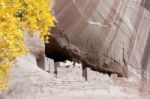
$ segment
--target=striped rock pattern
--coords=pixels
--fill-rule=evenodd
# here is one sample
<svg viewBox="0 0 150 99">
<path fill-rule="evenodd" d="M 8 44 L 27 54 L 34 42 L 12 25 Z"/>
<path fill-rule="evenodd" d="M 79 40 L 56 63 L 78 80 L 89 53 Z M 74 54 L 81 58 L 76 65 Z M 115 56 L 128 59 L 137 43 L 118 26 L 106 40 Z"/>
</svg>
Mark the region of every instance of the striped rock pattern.
<svg viewBox="0 0 150 99">
<path fill-rule="evenodd" d="M 111 73 L 116 73 L 120 76 L 128 76 L 128 66 L 131 66 L 137 69 L 141 70 L 146 68 L 150 60 L 149 56 L 149 48 L 150 42 L 149 38 L 150 32 L 150 14 L 143 5 L 149 5 L 143 1 L 145 0 L 56 0 L 54 8 L 54 12 L 56 19 L 58 29 L 54 31 L 53 37 L 57 42 L 60 46 L 61 50 L 58 50 L 61 52 L 66 56 L 70 58 L 75 61 L 80 61 L 86 66 L 90 67 L 95 70 L 102 72 Z M 50 49 L 46 50 L 47 53 Z"/>
<path fill-rule="evenodd" d="M 150 11 L 150 0 L 145 0 L 144 3 L 144 7 L 148 10 Z"/>
</svg>

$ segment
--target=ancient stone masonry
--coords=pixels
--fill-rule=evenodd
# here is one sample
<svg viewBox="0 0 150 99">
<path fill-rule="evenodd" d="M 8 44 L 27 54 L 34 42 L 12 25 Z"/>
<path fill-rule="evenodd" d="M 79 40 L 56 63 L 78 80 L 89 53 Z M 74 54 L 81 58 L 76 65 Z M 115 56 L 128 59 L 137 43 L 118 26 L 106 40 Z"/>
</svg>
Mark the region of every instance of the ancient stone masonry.
<svg viewBox="0 0 150 99">
<path fill-rule="evenodd" d="M 45 70 L 56 77 L 63 80 L 70 81 L 82 81 L 84 79 L 82 75 L 82 65 L 80 64 L 75 63 L 74 65 L 74 63 L 69 61 L 63 62 L 55 62 L 54 64 L 54 60 L 47 58 L 46 59 L 46 65 Z"/>
<path fill-rule="evenodd" d="M 150 23 L 150 0 L 82 0 L 84 1 L 78 0 L 56 0 L 54 8 L 54 12 L 56 19 L 56 27 L 52 31 L 52 35 L 51 44 L 46 45 L 46 52 L 52 54 L 48 54 L 47 53 L 48 57 L 55 56 L 55 53 L 59 52 L 59 59 L 68 59 L 73 61 L 80 62 L 86 67 L 90 67 L 93 70 L 109 74 L 110 75 L 115 73 L 122 77 L 130 77 L 134 75 L 135 77 L 143 82 L 141 78 L 145 77 L 149 82 L 150 80 L 149 73 L 150 69 L 149 68 L 150 64 L 149 59 L 150 61 L 149 54 L 149 45 Z M 84 77 L 87 73 L 83 74 Z M 135 71 L 130 70 L 131 68 Z M 57 57 L 54 58 L 57 60 Z M 146 61 L 146 63 L 142 64 Z"/>
<path fill-rule="evenodd" d="M 60 55 L 58 59 L 64 58 L 65 59 L 82 62 L 85 66 L 90 67 L 95 70 L 98 71 L 110 74 L 112 73 L 116 73 L 120 76 L 124 77 L 128 77 L 128 66 L 129 64 L 135 68 L 140 68 L 142 67 L 140 62 L 142 58 L 144 49 L 149 32 L 150 26 L 150 13 L 148 12 L 149 8 L 149 0 L 129 0 L 131 1 L 125 0 L 82 0 L 84 1 L 78 0 L 56 0 L 54 8 L 54 12 L 56 19 L 57 24 L 55 29 L 53 29 L 52 34 L 51 44 L 46 44 L 46 50 L 48 57 L 55 56 L 55 60 L 58 53 Z"/>
<path fill-rule="evenodd" d="M 55 69 L 54 60 L 49 58 L 45 57 L 45 66 L 44 70 L 48 72 L 53 75 L 55 74 Z"/>
<path fill-rule="evenodd" d="M 105 80 L 109 79 L 109 75 L 107 74 L 100 73 L 96 71 L 91 70 L 91 68 L 85 68 L 84 72 L 87 73 L 85 77 L 87 81 L 100 81 L 105 79 Z"/>
<path fill-rule="evenodd" d="M 42 43 L 36 35 L 30 36 L 25 34 L 25 40 L 29 49 L 28 55 L 17 59 L 19 66 L 13 68 L 14 75 L 12 80 L 12 84 L 10 88 L 5 92 L 0 95 L 0 99 L 70 99 L 150 99 L 150 0 L 55 0 L 54 13 L 56 20 L 56 27 L 52 28 L 51 34 L 50 43 L 45 46 L 43 41 Z M 45 51 L 47 56 L 45 58 Z M 1 97 L 2 95 L 5 97 L 7 98 Z"/>
<path fill-rule="evenodd" d="M 110 74 L 112 75 L 105 74 L 95 71 L 88 67 L 84 68 L 83 68 L 82 64 L 74 63 L 70 61 L 66 60 L 68 61 L 60 62 L 54 62 L 54 60 L 49 58 L 44 59 L 46 60 L 45 71 L 49 72 L 51 74 L 55 77 L 60 79 L 64 81 L 68 81 L 72 82 L 77 81 L 82 82 L 80 81 L 96 82 L 104 82 L 110 79 L 111 75 L 112 76 L 117 78 L 117 74 Z"/>
</svg>

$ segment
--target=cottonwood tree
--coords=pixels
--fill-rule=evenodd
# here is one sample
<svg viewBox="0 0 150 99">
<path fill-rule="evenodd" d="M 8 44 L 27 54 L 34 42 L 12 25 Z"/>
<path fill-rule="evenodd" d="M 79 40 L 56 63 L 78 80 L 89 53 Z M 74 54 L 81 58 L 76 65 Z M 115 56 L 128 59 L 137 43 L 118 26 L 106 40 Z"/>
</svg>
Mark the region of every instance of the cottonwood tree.
<svg viewBox="0 0 150 99">
<path fill-rule="evenodd" d="M 11 62 L 17 57 L 23 55 L 27 53 L 27 50 L 25 42 L 23 40 L 23 33 L 24 31 L 28 31 L 28 33 L 32 35 L 34 33 L 38 31 L 38 35 L 39 34 L 41 39 L 46 41 L 47 43 L 48 39 L 48 36 L 51 34 L 48 32 L 49 28 L 54 26 L 54 18 L 52 14 L 52 6 L 54 1 L 52 0 L 0 0 L 0 90 L 6 90 L 4 89 L 8 88 L 9 68 L 10 70 Z"/>
</svg>

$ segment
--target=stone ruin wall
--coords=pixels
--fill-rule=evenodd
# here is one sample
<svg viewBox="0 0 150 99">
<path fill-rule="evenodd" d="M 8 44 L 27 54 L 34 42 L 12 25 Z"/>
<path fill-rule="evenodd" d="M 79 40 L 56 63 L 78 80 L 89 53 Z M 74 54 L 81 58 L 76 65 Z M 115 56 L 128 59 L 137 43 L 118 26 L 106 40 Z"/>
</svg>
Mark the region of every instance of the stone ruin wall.
<svg viewBox="0 0 150 99">
<path fill-rule="evenodd" d="M 75 63 L 67 60 L 63 62 L 54 62 L 54 60 L 46 57 L 45 60 L 45 66 L 44 70 L 48 72 L 55 77 L 60 79 L 64 81 L 77 82 L 87 81 L 90 82 L 114 82 L 115 79 L 120 79 L 122 78 L 118 78 L 117 74 L 112 74 L 110 75 L 102 73 L 95 71 L 88 67 L 84 68 L 83 68 L 82 64 Z"/>
</svg>

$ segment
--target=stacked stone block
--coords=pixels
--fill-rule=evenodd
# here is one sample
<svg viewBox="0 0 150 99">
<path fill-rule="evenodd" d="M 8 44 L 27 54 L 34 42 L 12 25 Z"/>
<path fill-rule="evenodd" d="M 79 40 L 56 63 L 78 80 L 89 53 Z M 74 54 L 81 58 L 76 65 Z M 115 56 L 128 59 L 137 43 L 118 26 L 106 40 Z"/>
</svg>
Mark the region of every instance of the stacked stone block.
<svg viewBox="0 0 150 99">
<path fill-rule="evenodd" d="M 45 69 L 44 67 L 45 71 L 46 71 L 53 75 L 55 75 L 55 69 L 54 60 L 46 57 L 45 60 Z"/>
<path fill-rule="evenodd" d="M 57 75 L 56 73 L 57 77 L 58 78 L 68 81 L 82 81 L 83 80 L 82 73 L 82 65 L 80 64 L 75 63 L 75 65 L 73 62 L 67 61 L 65 62 L 56 62 L 55 65 L 57 69 Z"/>
</svg>

